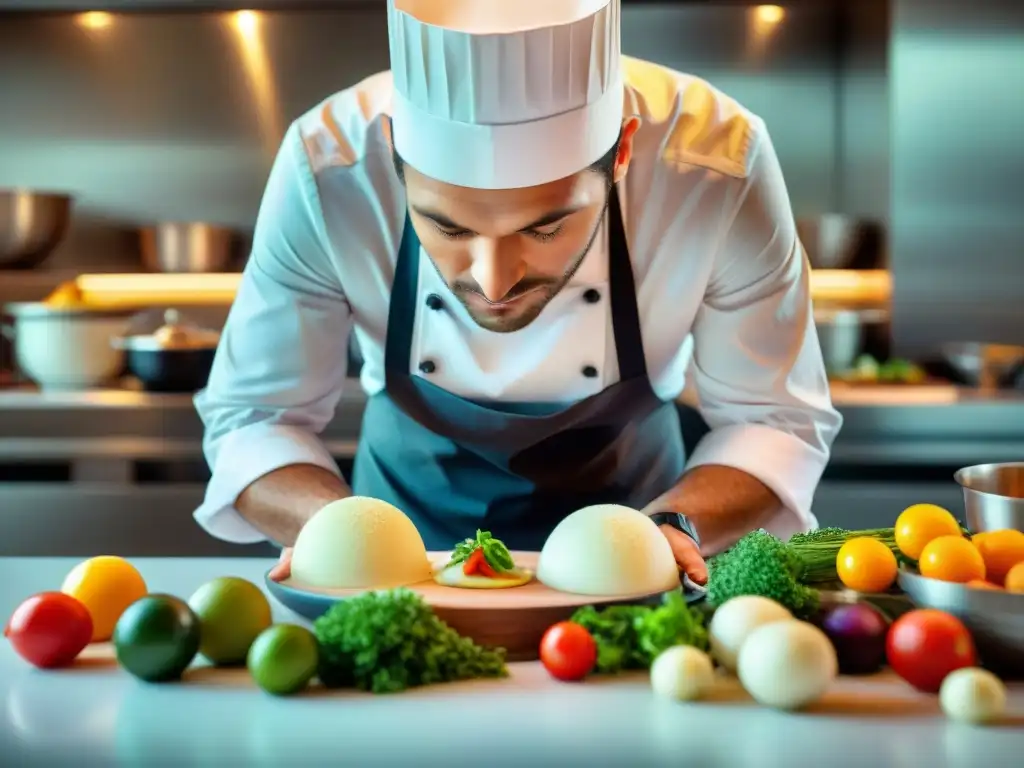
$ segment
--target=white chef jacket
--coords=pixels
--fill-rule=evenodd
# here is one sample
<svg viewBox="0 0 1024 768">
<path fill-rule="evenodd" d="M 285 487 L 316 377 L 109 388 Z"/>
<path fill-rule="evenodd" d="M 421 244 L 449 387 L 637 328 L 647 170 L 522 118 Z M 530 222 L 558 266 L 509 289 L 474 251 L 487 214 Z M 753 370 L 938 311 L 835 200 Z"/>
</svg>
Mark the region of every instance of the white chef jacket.
<svg viewBox="0 0 1024 768">
<path fill-rule="evenodd" d="M 738 468 L 761 480 L 779 496 L 786 509 L 765 527 L 782 537 L 815 525 L 810 504 L 842 420 L 832 405 L 810 305 L 808 272 L 779 163 L 763 121 L 700 79 L 627 57 L 624 113 L 642 117 L 622 195 L 623 213 L 635 279 L 647 366 L 655 392 L 666 401 L 680 396 L 689 369 L 711 432 L 689 458 L 688 468 L 714 463 Z M 369 396 L 384 388 L 384 352 L 390 292 L 407 206 L 382 128 L 393 86 L 387 71 L 340 92 L 296 120 L 288 130 L 269 177 L 255 229 L 253 249 L 226 325 L 207 387 L 195 397 L 205 430 L 204 449 L 213 474 L 196 519 L 214 537 L 243 544 L 265 539 L 234 510 L 235 499 L 252 482 L 277 468 L 304 462 L 339 471 L 317 436 L 332 419 L 346 376 L 348 336 L 354 330 L 365 360 L 360 383 Z M 572 402 L 594 395 L 619 379 L 608 297 L 607 238 L 600 237 L 571 281 L 532 324 L 513 334 L 492 333 L 475 324 L 421 251 L 418 300 L 409 372 L 420 377 L 419 361 L 434 360 L 431 382 L 461 396 L 482 400 Z M 428 311 L 425 302 L 429 294 L 441 296 L 447 311 Z M 603 299 L 591 304 L 581 296 L 595 288 Z M 580 373 L 587 365 L 599 370 L 596 378 Z"/>
</svg>

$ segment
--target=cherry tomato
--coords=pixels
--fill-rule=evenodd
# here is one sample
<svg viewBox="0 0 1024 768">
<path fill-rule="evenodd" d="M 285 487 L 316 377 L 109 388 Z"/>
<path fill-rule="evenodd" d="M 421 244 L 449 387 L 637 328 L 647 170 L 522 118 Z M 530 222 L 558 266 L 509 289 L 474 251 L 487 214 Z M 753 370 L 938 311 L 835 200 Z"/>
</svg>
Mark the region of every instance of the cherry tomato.
<svg viewBox="0 0 1024 768">
<path fill-rule="evenodd" d="M 42 668 L 56 668 L 70 665 L 92 639 L 93 623 L 88 609 L 75 598 L 60 592 L 45 592 L 30 597 L 15 610 L 4 632 L 17 653 L 35 666 Z"/>
<path fill-rule="evenodd" d="M 463 571 L 464 575 L 468 576 L 477 574 L 479 572 L 481 563 L 484 562 L 483 550 L 478 548 L 472 552 L 468 558 L 463 562 Z"/>
<path fill-rule="evenodd" d="M 540 657 L 544 666 L 551 675 L 557 679 L 565 681 L 577 681 L 587 676 L 593 670 L 597 657 L 597 646 L 595 640 L 585 628 L 572 622 L 564 621 L 551 626 L 545 633 L 540 644 Z"/>
<path fill-rule="evenodd" d="M 485 556 L 482 556 L 478 566 L 478 571 L 480 575 L 489 578 L 497 578 L 498 574 L 487 561 Z"/>
<path fill-rule="evenodd" d="M 957 669 L 976 666 L 977 661 L 975 646 L 970 632 L 959 619 L 947 613 L 932 609 L 912 610 L 899 618 L 890 627 L 886 641 L 886 654 L 889 665 L 897 674 L 917 689 L 936 694 L 946 676 Z"/>
</svg>

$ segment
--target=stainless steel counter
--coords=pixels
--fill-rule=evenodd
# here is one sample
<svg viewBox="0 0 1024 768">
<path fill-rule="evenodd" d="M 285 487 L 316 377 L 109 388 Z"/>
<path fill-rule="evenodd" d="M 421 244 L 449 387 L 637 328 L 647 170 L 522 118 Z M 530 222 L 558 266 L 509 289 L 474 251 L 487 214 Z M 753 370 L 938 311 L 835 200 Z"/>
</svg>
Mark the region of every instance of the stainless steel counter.
<svg viewBox="0 0 1024 768">
<path fill-rule="evenodd" d="M 225 544 L 208 537 L 190 518 L 202 499 L 208 472 L 202 457 L 202 426 L 189 396 L 117 391 L 78 393 L 42 393 L 28 389 L 0 389 L 0 555 L 77 555 L 104 551 L 135 555 L 264 555 L 273 551 L 267 546 L 245 547 Z M 833 459 L 815 498 L 815 511 L 821 523 L 857 527 L 888 526 L 907 505 L 928 500 L 961 513 L 960 491 L 951 478 L 955 468 L 975 463 L 1024 459 L 1024 394 L 986 394 L 947 387 L 835 388 L 834 399 L 846 422 L 833 448 Z M 347 475 L 357 444 L 365 398 L 357 382 L 350 381 L 335 417 L 322 437 Z M 692 413 L 683 407 L 684 425 L 695 420 Z M 700 437 L 696 429 L 686 429 L 690 442 Z"/>
<path fill-rule="evenodd" d="M 986 393 L 949 386 L 835 388 L 832 398 L 846 421 L 832 452 L 836 465 L 870 463 L 938 465 L 1008 460 L 1024 456 L 1024 393 Z M 202 426 L 189 395 L 152 394 L 121 390 L 82 392 L 41 392 L 28 387 L 0 390 L 0 461 L 112 459 L 140 460 L 201 458 Z M 336 417 L 322 434 L 331 452 L 340 459 L 353 457 L 366 397 L 354 379 L 346 387 Z"/>
</svg>

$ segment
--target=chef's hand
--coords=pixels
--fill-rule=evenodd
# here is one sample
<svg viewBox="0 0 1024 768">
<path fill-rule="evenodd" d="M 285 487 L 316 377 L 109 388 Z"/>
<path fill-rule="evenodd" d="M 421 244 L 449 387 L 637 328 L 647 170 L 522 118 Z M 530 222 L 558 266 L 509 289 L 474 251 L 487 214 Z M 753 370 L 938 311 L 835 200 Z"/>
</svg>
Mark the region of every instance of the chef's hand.
<svg viewBox="0 0 1024 768">
<path fill-rule="evenodd" d="M 292 547 L 283 548 L 278 562 L 271 570 L 269 574 L 269 578 L 274 581 L 279 582 L 289 578 L 291 574 L 291 569 Z"/>
<path fill-rule="evenodd" d="M 659 526 L 668 541 L 675 556 L 676 561 L 682 571 L 695 583 L 699 585 L 706 585 L 708 578 L 707 567 L 696 542 L 688 535 L 668 525 Z"/>
</svg>

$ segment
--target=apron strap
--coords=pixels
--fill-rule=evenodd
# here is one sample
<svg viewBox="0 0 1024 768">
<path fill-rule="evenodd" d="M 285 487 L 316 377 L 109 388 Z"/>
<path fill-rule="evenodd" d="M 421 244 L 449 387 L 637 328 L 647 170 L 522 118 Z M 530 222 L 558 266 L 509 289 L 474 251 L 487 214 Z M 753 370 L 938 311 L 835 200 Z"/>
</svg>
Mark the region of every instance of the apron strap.
<svg viewBox="0 0 1024 768">
<path fill-rule="evenodd" d="M 613 186 L 609 194 L 608 265 L 612 320 L 619 370 L 620 381 L 625 381 L 637 378 L 647 378 L 647 369 L 642 337 L 634 278 L 627 240 L 622 218 L 618 189 Z"/>
<path fill-rule="evenodd" d="M 647 377 L 647 368 L 643 345 L 634 278 L 617 189 L 612 187 L 608 208 L 608 247 L 609 279 L 612 322 L 621 381 Z M 409 376 L 417 299 L 420 258 L 420 243 L 407 212 L 391 291 L 385 349 L 385 376 Z"/>
<path fill-rule="evenodd" d="M 406 211 L 404 227 L 391 290 L 385 346 L 385 380 L 394 376 L 409 376 L 417 299 L 420 242 L 413 227 L 410 217 Z"/>
</svg>

